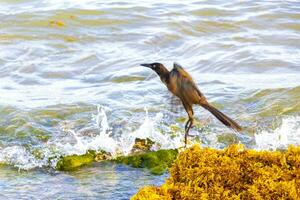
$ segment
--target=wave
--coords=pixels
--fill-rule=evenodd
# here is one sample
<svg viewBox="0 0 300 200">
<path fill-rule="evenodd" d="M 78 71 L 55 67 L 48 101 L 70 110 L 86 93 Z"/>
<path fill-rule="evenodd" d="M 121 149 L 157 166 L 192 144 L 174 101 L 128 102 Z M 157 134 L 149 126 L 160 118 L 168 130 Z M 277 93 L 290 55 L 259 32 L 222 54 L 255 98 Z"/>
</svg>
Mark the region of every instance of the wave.
<svg viewBox="0 0 300 200">
<path fill-rule="evenodd" d="M 259 133 L 255 134 L 256 149 L 261 150 L 269 150 L 284 149 L 288 147 L 288 145 L 299 145 L 300 143 L 300 116 L 288 116 L 290 117 L 283 118 L 280 126 L 274 130 L 270 131 L 264 130 Z"/>
<path fill-rule="evenodd" d="M 97 152 L 104 151 L 111 154 L 114 157 L 120 155 L 127 155 L 132 152 L 136 139 L 146 139 L 148 138 L 154 142 L 151 150 L 166 149 L 173 149 L 183 147 L 183 131 L 178 131 L 175 135 L 171 134 L 167 131 L 162 131 L 159 127 L 164 117 L 163 113 L 158 113 L 152 117 L 149 116 L 147 108 L 145 108 L 145 116 L 144 120 L 138 128 L 134 131 L 123 131 L 119 137 L 112 133 L 112 129 L 109 124 L 105 110 L 103 106 L 98 105 L 97 110 L 97 114 L 93 115 L 92 120 L 97 127 L 97 133 L 93 135 L 86 135 L 82 134 L 78 131 L 73 130 L 72 127 L 65 126 L 62 131 L 68 133 L 67 137 L 72 137 L 73 142 L 60 137 L 56 137 L 46 142 L 33 147 L 18 145 L 8 146 L 0 148 L 0 163 L 11 165 L 19 169 L 29 170 L 35 168 L 55 168 L 58 161 L 61 157 L 71 155 L 83 155 L 89 150 L 94 150 Z M 300 116 L 287 116 L 282 118 L 280 126 L 274 130 L 265 130 L 258 132 L 254 135 L 255 144 L 251 148 L 262 150 L 286 149 L 288 145 L 300 145 Z M 208 133 L 198 132 L 199 136 L 204 133 L 203 140 L 216 137 L 214 130 L 208 130 Z M 217 147 L 218 141 L 214 140 L 204 145 Z M 196 143 L 198 139 L 194 139 L 190 144 Z M 172 129 L 171 125 L 168 129 Z"/>
<path fill-rule="evenodd" d="M 97 115 L 93 116 L 93 118 L 99 130 L 98 134 L 92 137 L 81 136 L 75 131 L 66 127 L 64 131 L 70 133 L 75 140 L 75 143 L 65 142 L 60 138 L 48 141 L 46 144 L 40 145 L 36 148 L 32 149 L 17 145 L 7 147 L 0 149 L 0 163 L 11 165 L 20 169 L 26 170 L 35 168 L 48 167 L 55 168 L 60 157 L 71 155 L 83 155 L 89 150 L 104 151 L 114 156 L 119 155 L 128 155 L 133 148 L 136 138 L 143 139 L 148 138 L 157 144 L 151 148 L 152 150 L 178 148 L 182 145 L 181 138 L 180 136 L 174 137 L 160 132 L 155 129 L 155 124 L 159 123 L 163 116 L 163 113 L 158 113 L 153 119 L 149 117 L 147 109 L 145 107 L 145 113 L 146 113 L 144 121 L 136 131 L 132 132 L 124 132 L 121 137 L 113 137 L 111 133 L 111 129 L 108 123 L 107 117 L 105 110 L 102 106 L 98 106 L 98 110 Z"/>
</svg>

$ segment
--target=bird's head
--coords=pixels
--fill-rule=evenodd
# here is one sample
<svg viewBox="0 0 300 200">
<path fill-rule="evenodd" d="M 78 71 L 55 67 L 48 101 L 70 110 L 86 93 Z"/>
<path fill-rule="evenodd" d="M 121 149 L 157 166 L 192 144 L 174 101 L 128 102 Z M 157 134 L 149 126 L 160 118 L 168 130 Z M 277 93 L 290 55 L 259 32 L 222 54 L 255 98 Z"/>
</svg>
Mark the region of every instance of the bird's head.
<svg viewBox="0 0 300 200">
<path fill-rule="evenodd" d="M 140 65 L 151 69 L 156 72 L 159 76 L 163 76 L 167 74 L 168 72 L 169 74 L 169 72 L 165 66 L 163 64 L 155 62 L 155 63 L 146 64 L 142 64 Z"/>
</svg>

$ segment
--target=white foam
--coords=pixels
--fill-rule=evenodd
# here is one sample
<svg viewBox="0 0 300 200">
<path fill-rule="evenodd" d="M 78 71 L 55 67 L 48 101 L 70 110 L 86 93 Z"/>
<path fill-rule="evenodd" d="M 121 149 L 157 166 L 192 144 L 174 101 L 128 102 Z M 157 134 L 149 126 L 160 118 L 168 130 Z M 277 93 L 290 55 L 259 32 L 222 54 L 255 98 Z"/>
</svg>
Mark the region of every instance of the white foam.
<svg viewBox="0 0 300 200">
<path fill-rule="evenodd" d="M 133 145 L 134 147 L 135 139 L 137 138 L 142 139 L 146 139 L 148 138 L 157 144 L 153 147 L 153 150 L 164 149 L 174 149 L 183 146 L 181 140 L 180 136 L 171 138 L 171 136 L 170 135 L 166 135 L 162 133 L 157 129 L 155 127 L 161 120 L 163 118 L 163 114 L 161 113 L 156 114 L 155 118 L 151 120 L 149 116 L 147 108 L 145 108 L 146 115 L 144 121 L 138 129 L 132 133 L 127 133 L 123 134 L 119 142 L 119 146 L 121 147 L 122 151 L 125 155 L 128 155 L 132 149 Z"/>
<path fill-rule="evenodd" d="M 37 167 L 41 167 L 43 166 L 43 162 L 40 160 L 35 159 L 35 157 L 28 151 L 23 147 L 21 146 L 10 146 L 12 147 L 7 147 L 3 149 L 0 150 L 0 163 L 5 163 L 13 165 L 18 168 L 20 169 L 24 169 L 26 170 Z"/>
<path fill-rule="evenodd" d="M 256 134 L 255 135 L 256 149 L 261 150 L 270 150 L 283 149 L 288 147 L 288 145 L 299 145 L 300 143 L 300 116 L 291 116 L 282 119 L 282 123 L 280 127 L 277 128 L 273 131 L 261 131 L 260 133 Z"/>
<path fill-rule="evenodd" d="M 179 134 L 175 137 L 171 137 L 171 135 L 162 133 L 159 128 L 158 128 L 163 117 L 163 113 L 159 113 L 155 116 L 151 118 L 148 113 L 148 111 L 145 107 L 145 117 L 139 128 L 132 132 L 123 132 L 122 136 L 118 138 L 112 137 L 111 131 L 104 108 L 98 105 L 98 113 L 94 116 L 95 126 L 99 127 L 99 132 L 94 136 L 80 136 L 75 130 L 64 128 L 64 130 L 70 133 L 75 140 L 75 143 L 68 142 L 64 142 L 60 139 L 53 140 L 39 147 L 40 158 L 38 158 L 29 150 L 22 146 L 13 146 L 0 149 L 0 163 L 6 163 L 25 170 L 45 166 L 55 168 L 57 162 L 61 156 L 72 155 L 80 155 L 84 154 L 89 150 L 99 151 L 103 150 L 112 154 L 113 156 L 121 154 L 126 155 L 130 154 L 135 142 L 136 138 L 144 139 L 148 138 L 156 143 L 152 150 L 165 149 L 171 149 L 178 148 L 183 146 L 183 134 Z M 300 116 L 295 117 L 289 117 L 283 118 L 281 126 L 272 131 L 262 131 L 254 135 L 256 143 L 255 148 L 259 150 L 274 150 L 280 148 L 286 148 L 289 144 L 300 145 Z"/>
<path fill-rule="evenodd" d="M 98 112 L 96 116 L 94 116 L 94 119 L 99 129 L 99 133 L 94 137 L 79 137 L 75 131 L 73 130 L 66 130 L 72 134 L 76 141 L 76 144 L 66 143 L 67 144 L 57 143 L 56 147 L 62 154 L 63 155 L 80 155 L 84 154 L 89 150 L 97 150 L 95 151 L 103 150 L 110 153 L 114 155 L 118 152 L 118 146 L 116 141 L 111 137 L 110 136 L 111 131 L 108 123 L 106 114 L 104 108 L 100 106 L 97 107 Z"/>
<path fill-rule="evenodd" d="M 63 155 L 81 155 L 86 153 L 86 151 L 91 150 L 101 151 L 102 150 L 111 153 L 113 156 L 121 154 L 125 155 L 129 155 L 135 143 L 135 138 L 144 139 L 150 138 L 149 139 L 155 142 L 154 150 L 163 149 L 172 149 L 177 148 L 183 146 L 182 142 L 182 138 L 180 136 L 171 138 L 171 136 L 161 133 L 156 127 L 162 119 L 163 115 L 162 113 L 158 113 L 152 120 L 149 116 L 147 108 L 145 108 L 145 118 L 142 124 L 136 131 L 132 132 L 124 132 L 120 138 L 114 138 L 110 136 L 111 132 L 107 117 L 105 110 L 102 106 L 98 106 L 98 113 L 94 117 L 95 122 L 99 129 L 99 134 L 93 137 L 79 137 L 75 131 L 71 130 L 64 130 L 71 133 L 74 137 L 77 143 L 73 144 L 69 143 L 64 144 L 55 142 L 52 143 L 56 144 L 55 148 Z"/>
<path fill-rule="evenodd" d="M 94 116 L 95 122 L 99 129 L 99 133 L 94 137 L 79 137 L 75 131 L 66 127 L 62 127 L 62 131 L 66 131 L 70 133 L 75 140 L 75 145 L 70 142 L 62 142 L 61 138 L 52 140 L 45 144 L 38 147 L 41 158 L 38 158 L 32 153 L 22 146 L 14 146 L 6 147 L 0 150 L 0 163 L 4 163 L 12 165 L 20 169 L 26 170 L 39 167 L 49 166 L 55 168 L 57 162 L 61 156 L 72 155 L 80 155 L 84 154 L 89 150 L 94 150 L 98 151 L 103 150 L 112 153 L 113 155 L 118 152 L 118 144 L 114 139 L 109 136 L 110 132 L 109 125 L 107 121 L 107 117 L 104 110 L 105 109 L 98 105 L 98 112 L 96 116 Z"/>
<path fill-rule="evenodd" d="M 79 136 L 78 133 L 67 126 L 62 127 L 62 131 L 68 132 L 75 140 L 75 143 L 65 142 L 60 138 L 50 141 L 46 144 L 39 147 L 39 151 L 42 155 L 41 158 L 36 158 L 32 153 L 21 146 L 17 146 L 7 147 L 3 149 L 0 149 L 0 163 L 6 163 L 25 170 L 32 169 L 32 168 L 48 166 L 55 168 L 57 162 L 61 156 L 74 155 L 84 155 L 88 150 L 103 151 L 111 153 L 113 156 L 121 154 L 128 155 L 131 151 L 135 143 L 136 138 L 144 139 L 148 138 L 155 142 L 156 146 L 152 149 L 164 149 L 177 148 L 183 145 L 180 136 L 173 138 L 160 132 L 156 127 L 162 119 L 163 114 L 159 113 L 152 119 L 148 116 L 148 111 L 145 107 L 145 118 L 140 127 L 136 131 L 130 132 L 124 132 L 120 138 L 116 138 L 112 137 L 111 131 L 104 108 L 102 106 L 98 106 L 97 113 L 93 118 L 95 121 L 95 125 L 99 128 L 99 132 L 94 136 Z"/>
</svg>

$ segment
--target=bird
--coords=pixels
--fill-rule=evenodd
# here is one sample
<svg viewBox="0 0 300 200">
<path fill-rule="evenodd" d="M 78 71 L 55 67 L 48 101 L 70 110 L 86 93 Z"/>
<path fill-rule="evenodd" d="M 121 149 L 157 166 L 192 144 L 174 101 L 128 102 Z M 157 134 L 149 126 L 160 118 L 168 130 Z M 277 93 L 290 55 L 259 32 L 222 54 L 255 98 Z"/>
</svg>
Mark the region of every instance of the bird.
<svg viewBox="0 0 300 200">
<path fill-rule="evenodd" d="M 163 64 L 156 62 L 152 63 L 146 64 L 140 64 L 141 66 L 149 68 L 156 72 L 160 79 L 170 92 L 176 96 L 180 99 L 182 103 L 184 108 L 188 115 L 188 120 L 185 125 L 185 129 L 184 142 L 186 147 L 187 143 L 187 139 L 189 131 L 194 123 L 194 116 L 193 105 L 199 105 L 204 108 L 210 112 L 220 121 L 226 126 L 230 128 L 239 132 L 243 129 L 241 126 L 209 103 L 204 95 L 198 88 L 191 76 L 187 71 L 185 71 L 183 67 L 177 63 L 173 63 L 173 68 L 170 72 Z"/>
</svg>

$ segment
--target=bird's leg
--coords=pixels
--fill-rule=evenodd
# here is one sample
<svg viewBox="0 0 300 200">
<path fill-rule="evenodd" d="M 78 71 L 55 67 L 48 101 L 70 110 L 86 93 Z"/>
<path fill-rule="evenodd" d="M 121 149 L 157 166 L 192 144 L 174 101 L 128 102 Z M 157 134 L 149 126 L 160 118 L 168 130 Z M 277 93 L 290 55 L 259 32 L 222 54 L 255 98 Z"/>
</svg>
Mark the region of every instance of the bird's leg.
<svg viewBox="0 0 300 200">
<path fill-rule="evenodd" d="M 186 132 L 189 133 L 190 128 L 193 126 L 194 119 L 192 118 L 190 118 L 189 121 L 190 122 L 188 127 L 187 128 Z"/>
<path fill-rule="evenodd" d="M 187 144 L 187 138 L 189 135 L 189 131 L 190 129 L 193 125 L 194 119 L 193 115 L 193 111 L 191 107 L 189 110 L 188 108 L 188 115 L 189 117 L 187 125 L 186 123 L 185 136 L 185 148 Z"/>
<path fill-rule="evenodd" d="M 184 141 L 185 145 L 184 148 L 186 148 L 187 140 L 188 133 L 188 129 L 190 122 L 190 118 L 189 118 L 185 125 L 185 134 Z"/>
<path fill-rule="evenodd" d="M 189 123 L 189 124 L 186 129 L 185 132 L 185 148 L 187 144 L 187 136 L 189 136 L 189 131 L 193 124 L 193 120 L 194 122 L 193 116 L 191 119 L 190 117 L 188 121 Z"/>
<path fill-rule="evenodd" d="M 189 118 L 185 125 L 185 131 L 186 131 L 189 125 L 190 121 L 190 120 Z"/>
<path fill-rule="evenodd" d="M 190 128 L 193 126 L 194 122 L 194 113 L 192 107 L 191 108 L 188 112 L 189 119 L 190 123 L 187 129 L 187 132 L 189 132 Z"/>
<path fill-rule="evenodd" d="M 190 129 L 193 124 L 193 114 L 194 114 L 193 112 L 192 105 L 186 103 L 186 101 L 182 100 L 183 104 L 184 107 L 187 113 L 189 118 L 186 124 L 185 125 L 185 138 L 184 136 L 185 148 L 187 144 L 187 137 Z"/>
</svg>

